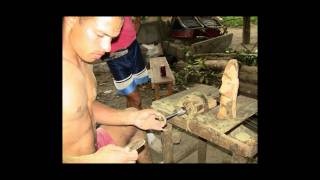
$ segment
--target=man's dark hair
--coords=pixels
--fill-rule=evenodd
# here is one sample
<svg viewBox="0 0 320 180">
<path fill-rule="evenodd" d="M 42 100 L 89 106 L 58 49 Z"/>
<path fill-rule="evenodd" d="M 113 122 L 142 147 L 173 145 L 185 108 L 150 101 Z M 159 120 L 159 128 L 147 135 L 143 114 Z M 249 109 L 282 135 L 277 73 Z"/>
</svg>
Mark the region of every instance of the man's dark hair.
<svg viewBox="0 0 320 180">
<path fill-rule="evenodd" d="M 79 22 L 81 25 L 82 22 L 91 18 L 94 18 L 94 16 L 82 16 L 79 18 Z M 122 16 L 121 15 L 121 20 L 124 21 L 124 17 Z"/>
</svg>

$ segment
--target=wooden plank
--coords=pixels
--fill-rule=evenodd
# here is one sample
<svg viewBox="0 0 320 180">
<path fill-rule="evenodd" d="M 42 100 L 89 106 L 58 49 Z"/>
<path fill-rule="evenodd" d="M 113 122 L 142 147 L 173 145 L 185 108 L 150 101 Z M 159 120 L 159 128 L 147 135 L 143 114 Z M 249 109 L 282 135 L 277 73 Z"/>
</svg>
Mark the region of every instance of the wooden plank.
<svg viewBox="0 0 320 180">
<path fill-rule="evenodd" d="M 244 121 L 248 118 L 255 114 L 257 111 L 257 100 L 247 97 L 239 95 L 237 99 L 237 114 L 235 119 L 230 119 L 220 120 L 216 118 L 216 116 L 219 110 L 219 106 L 218 106 L 213 109 L 209 110 L 209 111 L 202 114 L 197 115 L 195 118 L 199 123 L 203 123 L 204 125 L 209 126 L 214 129 L 220 132 L 225 133 L 227 132 Z"/>
<path fill-rule="evenodd" d="M 244 162 L 248 162 L 249 159 L 247 158 L 251 158 L 257 154 L 257 143 L 258 145 L 257 133 L 251 130 L 243 125 L 241 125 L 238 127 L 229 134 L 228 136 L 232 137 L 247 145 L 249 146 L 247 147 L 252 147 L 246 154 L 246 156 L 242 156 L 244 155 L 242 154 L 233 153 L 232 157 L 232 161 L 235 163 L 241 162 L 240 163 Z"/>
<path fill-rule="evenodd" d="M 243 96 L 238 96 L 237 103 L 237 118 L 233 119 L 220 120 L 216 118 L 216 114 L 217 114 L 219 110 L 219 105 L 207 112 L 200 114 L 195 117 L 197 121 L 198 121 L 204 125 L 208 126 L 208 125 L 217 130 L 223 133 L 228 131 L 248 118 L 257 112 L 257 100 L 255 99 Z M 166 115 L 173 113 L 176 109 L 175 105 L 180 98 L 193 92 L 199 91 L 209 96 L 218 97 L 219 95 L 218 89 L 212 86 L 202 85 L 172 95 L 153 102 L 151 107 L 159 111 L 160 111 Z M 183 118 L 187 117 L 184 114 L 182 117 Z"/>
<path fill-rule="evenodd" d="M 238 140 L 237 139 L 225 134 L 218 131 L 201 123 L 195 121 L 191 121 L 189 124 L 190 133 L 191 133 L 207 140 L 225 149 L 232 151 L 232 152 L 245 157 L 250 157 L 254 156 L 257 152 L 257 146 L 255 145 L 249 145 Z M 176 126 L 183 129 L 186 129 L 186 123 L 184 119 L 176 116 L 176 117 L 172 118 L 169 123 L 171 123 Z"/>
<path fill-rule="evenodd" d="M 165 57 L 157 57 L 155 58 L 150 58 L 150 71 L 152 79 L 151 80 L 152 83 L 162 83 L 173 82 L 173 86 L 175 83 L 175 79 L 168 63 Z M 161 77 L 160 71 L 160 67 L 162 64 L 165 65 L 166 71 L 166 77 Z"/>
<path fill-rule="evenodd" d="M 249 145 L 257 145 L 257 133 L 256 133 L 243 125 L 241 125 L 238 127 L 228 135 L 240 141 Z"/>
</svg>

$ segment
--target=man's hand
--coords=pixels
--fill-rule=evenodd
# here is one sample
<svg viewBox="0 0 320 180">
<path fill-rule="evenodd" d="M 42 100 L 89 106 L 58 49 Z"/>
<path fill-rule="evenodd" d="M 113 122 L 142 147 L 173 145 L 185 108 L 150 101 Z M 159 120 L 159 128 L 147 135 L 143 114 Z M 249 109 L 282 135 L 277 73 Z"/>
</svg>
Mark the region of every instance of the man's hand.
<svg viewBox="0 0 320 180">
<path fill-rule="evenodd" d="M 132 117 L 132 122 L 134 122 L 133 126 L 134 125 L 139 128 L 143 130 L 147 130 L 151 129 L 156 130 L 162 130 L 166 123 L 166 119 L 165 116 L 158 112 L 152 109 L 143 109 L 145 110 L 136 111 L 132 111 L 133 115 L 132 113 L 131 119 Z M 159 121 L 160 118 L 164 119 L 164 121 Z"/>
<path fill-rule="evenodd" d="M 92 159 L 93 163 L 135 163 L 138 158 L 138 152 L 135 150 L 131 151 L 130 152 L 128 148 L 125 148 L 121 147 L 111 144 L 108 145 L 101 148 L 95 153 L 92 155 Z"/>
</svg>

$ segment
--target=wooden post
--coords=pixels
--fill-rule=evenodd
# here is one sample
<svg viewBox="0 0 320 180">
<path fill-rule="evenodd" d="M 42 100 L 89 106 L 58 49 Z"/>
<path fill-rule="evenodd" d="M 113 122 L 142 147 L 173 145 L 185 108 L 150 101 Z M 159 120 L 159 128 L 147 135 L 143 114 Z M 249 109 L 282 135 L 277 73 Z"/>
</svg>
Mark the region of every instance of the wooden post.
<svg viewBox="0 0 320 180">
<path fill-rule="evenodd" d="M 243 44 L 250 44 L 250 16 L 243 16 Z"/>
<path fill-rule="evenodd" d="M 207 143 L 205 139 L 199 138 L 198 143 L 198 162 L 201 163 L 206 163 L 206 157 Z"/>
<path fill-rule="evenodd" d="M 162 146 L 163 155 L 163 159 L 164 163 L 173 163 L 173 150 L 172 133 L 172 125 L 169 123 L 167 123 L 167 127 L 164 129 L 167 131 L 163 131 L 161 134 Z"/>
<path fill-rule="evenodd" d="M 160 99 L 160 85 L 156 83 L 157 84 L 154 84 L 155 95 L 155 99 L 157 100 Z"/>
<path fill-rule="evenodd" d="M 173 91 L 173 83 L 172 82 L 168 82 L 167 87 L 167 96 L 172 95 Z"/>
</svg>

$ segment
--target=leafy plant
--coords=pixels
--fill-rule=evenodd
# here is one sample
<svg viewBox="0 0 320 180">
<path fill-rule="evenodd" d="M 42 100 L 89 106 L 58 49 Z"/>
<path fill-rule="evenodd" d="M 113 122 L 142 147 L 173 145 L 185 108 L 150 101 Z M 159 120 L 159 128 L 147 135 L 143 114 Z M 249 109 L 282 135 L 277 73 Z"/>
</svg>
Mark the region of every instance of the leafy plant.
<svg viewBox="0 0 320 180">
<path fill-rule="evenodd" d="M 256 54 L 252 54 L 238 53 L 235 58 L 242 63 L 246 65 L 252 66 L 256 66 L 257 64 L 257 56 Z"/>
<path fill-rule="evenodd" d="M 243 26 L 243 16 L 224 16 L 222 17 L 223 19 L 223 24 L 229 27 L 239 27 Z M 250 22 L 257 25 L 258 21 L 258 17 L 256 16 L 251 16 L 250 18 Z"/>
<path fill-rule="evenodd" d="M 205 57 L 195 57 L 187 55 L 186 58 L 186 66 L 182 69 L 178 69 L 174 66 L 173 68 L 175 73 L 174 74 L 176 80 L 176 84 L 178 85 L 185 86 L 189 84 L 190 83 L 200 83 L 210 85 L 214 85 L 218 87 L 221 86 L 221 80 L 223 72 L 224 71 L 219 71 L 209 68 L 205 65 L 205 61 L 206 61 Z M 237 51 L 234 50 L 230 48 L 226 50 L 226 54 L 230 54 L 230 56 L 238 60 L 240 64 L 251 65 L 257 65 L 257 53 L 253 53 L 247 50 Z"/>
<path fill-rule="evenodd" d="M 181 70 L 179 72 L 175 73 L 176 83 L 179 85 L 186 85 L 189 83 L 200 83 L 210 85 L 216 84 L 214 85 L 219 85 L 219 84 L 221 80 L 221 72 L 217 72 L 209 68 L 205 65 L 205 59 L 203 58 L 189 58 L 188 60 L 188 64 Z"/>
<path fill-rule="evenodd" d="M 230 48 L 229 47 L 226 51 L 226 53 L 235 53 L 235 54 L 234 58 L 238 60 L 240 63 L 251 66 L 255 66 L 257 65 L 257 61 L 258 57 L 257 53 L 254 53 L 249 50 L 246 50 L 236 51 Z"/>
</svg>

